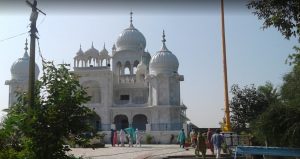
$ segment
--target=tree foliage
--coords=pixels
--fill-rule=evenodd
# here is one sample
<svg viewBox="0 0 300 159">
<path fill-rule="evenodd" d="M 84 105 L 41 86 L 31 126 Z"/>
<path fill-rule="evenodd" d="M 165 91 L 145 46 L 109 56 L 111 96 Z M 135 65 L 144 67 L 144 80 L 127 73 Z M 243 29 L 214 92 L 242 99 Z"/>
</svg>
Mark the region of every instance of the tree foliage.
<svg viewBox="0 0 300 159">
<path fill-rule="evenodd" d="M 70 158 L 65 153 L 66 149 L 62 146 L 70 136 L 75 136 L 91 130 L 89 125 L 84 121 L 91 115 L 91 110 L 82 104 L 85 103 L 90 99 L 87 94 L 80 84 L 77 77 L 74 74 L 70 73 L 68 68 L 64 65 L 60 65 L 57 69 L 52 62 L 43 62 L 43 75 L 40 81 L 36 81 L 35 107 L 28 106 L 26 95 L 20 95 L 20 97 L 17 104 L 11 107 L 6 118 L 3 123 L 4 128 L 0 130 L 0 141 L 3 142 L 1 148 L 0 158 L 10 158 L 6 156 L 12 155 L 12 158 L 25 158 L 48 159 L 58 158 L 59 159 Z M 3 154 L 4 152 L 9 154 Z"/>
<path fill-rule="evenodd" d="M 273 26 L 279 30 L 285 38 L 289 39 L 291 37 L 297 37 L 300 42 L 300 1 L 298 0 L 251 0 L 247 5 L 249 9 L 254 9 L 254 14 L 258 16 L 259 19 L 264 19 L 263 28 L 268 28 L 272 26 Z"/>
<path fill-rule="evenodd" d="M 300 147 L 300 84 L 300 65 L 299 61 L 294 60 L 292 64 L 293 67 L 292 70 L 283 77 L 283 83 L 281 87 L 281 90 L 278 95 L 273 91 L 267 91 L 272 89 L 263 88 L 262 90 L 265 92 L 269 92 L 270 101 L 272 101 L 270 105 L 266 111 L 255 120 L 253 122 L 253 132 L 258 140 L 262 143 L 265 142 L 270 146 Z M 271 88 L 271 86 L 267 86 L 267 87 Z M 281 98 L 275 98 L 280 97 Z"/>
<path fill-rule="evenodd" d="M 253 125 L 253 132 L 257 139 L 262 143 L 267 142 L 267 146 L 273 146 L 296 147 L 300 147 L 300 107 L 296 107 L 280 104 L 277 103 L 269 107 L 267 111 L 260 115 Z"/>
<path fill-rule="evenodd" d="M 243 88 L 241 88 L 237 85 L 233 85 L 231 88 L 231 92 L 233 96 L 230 102 L 231 116 L 232 126 L 233 130 L 238 132 L 245 131 L 247 130 L 250 123 L 252 121 L 260 114 L 265 110 L 267 106 L 267 102 L 262 94 L 258 92 L 254 85 L 246 86 Z"/>
<path fill-rule="evenodd" d="M 261 95 L 263 95 L 264 98 L 267 103 L 267 107 L 268 107 L 272 104 L 277 103 L 279 100 L 280 94 L 271 82 L 269 82 L 269 81 L 264 84 L 266 85 L 259 86 L 257 90 Z"/>
<path fill-rule="evenodd" d="M 299 104 L 300 102 L 300 54 L 300 50 L 298 50 L 299 52 L 298 54 L 294 54 L 295 56 L 291 59 L 293 59 L 292 64 L 293 67 L 291 71 L 285 75 L 284 74 L 283 80 L 284 82 L 281 88 L 282 98 L 286 103 L 287 101 L 289 105 L 293 105 L 296 106 L 296 105 L 300 106 Z"/>
<path fill-rule="evenodd" d="M 286 62 L 292 67 L 292 71 L 283 76 L 283 85 L 282 85 L 277 99 L 273 102 L 269 103 L 270 105 L 266 111 L 260 115 L 257 119 L 253 121 L 253 128 L 252 130 L 256 138 L 260 140 L 262 144 L 265 140 L 269 145 L 276 146 L 283 146 L 300 147 L 300 100 L 300 47 L 294 46 L 296 53 L 290 54 Z M 300 43 L 300 0 L 251 0 L 247 5 L 249 9 L 254 9 L 254 14 L 258 16 L 259 19 L 264 20 L 263 28 L 275 27 L 286 39 L 290 39 L 292 37 L 296 37 Z M 270 92 L 267 94 L 278 96 L 264 88 L 262 92 Z M 270 98 L 271 102 L 274 99 Z"/>
<path fill-rule="evenodd" d="M 294 62 L 292 70 L 283 77 L 283 84 L 281 87 L 281 101 L 273 105 L 255 122 L 257 125 L 255 131 L 259 136 L 264 137 L 265 140 L 267 140 L 269 145 L 277 146 L 300 147 L 300 86 L 300 62 Z"/>
</svg>

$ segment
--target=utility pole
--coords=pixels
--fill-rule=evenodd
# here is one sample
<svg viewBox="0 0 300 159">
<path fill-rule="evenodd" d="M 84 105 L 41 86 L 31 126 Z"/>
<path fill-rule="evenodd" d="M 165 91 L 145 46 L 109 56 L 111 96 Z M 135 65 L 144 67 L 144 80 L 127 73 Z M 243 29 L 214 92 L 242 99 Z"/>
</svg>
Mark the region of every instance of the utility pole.
<svg viewBox="0 0 300 159">
<path fill-rule="evenodd" d="M 225 111 L 225 124 L 224 129 L 223 131 L 227 132 L 231 131 L 230 116 L 229 106 L 228 89 L 227 71 L 227 67 L 226 52 L 225 34 L 225 30 L 224 15 L 224 4 L 223 0 L 221 0 L 221 16 L 222 34 L 222 40 L 223 60 L 223 64 L 224 82 L 224 93 L 225 99 L 224 97 Z"/>
<path fill-rule="evenodd" d="M 38 38 L 36 34 L 38 32 L 36 27 L 36 23 L 38 16 L 38 12 L 42 13 L 42 14 L 46 15 L 46 14 L 37 8 L 37 1 L 35 0 L 33 1 L 35 2 L 31 3 L 27 0 L 26 1 L 26 3 L 32 8 L 32 12 L 30 18 L 31 23 L 30 28 L 30 52 L 29 71 L 29 78 L 28 89 L 29 107 L 32 109 L 34 109 L 34 93 L 35 75 L 35 42 L 36 38 Z"/>
</svg>

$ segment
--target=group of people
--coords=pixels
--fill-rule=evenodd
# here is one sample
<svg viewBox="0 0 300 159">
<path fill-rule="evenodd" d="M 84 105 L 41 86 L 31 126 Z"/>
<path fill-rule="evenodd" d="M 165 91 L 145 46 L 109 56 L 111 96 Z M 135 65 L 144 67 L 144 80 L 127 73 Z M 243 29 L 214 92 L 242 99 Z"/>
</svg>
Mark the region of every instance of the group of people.
<svg viewBox="0 0 300 159">
<path fill-rule="evenodd" d="M 111 140 L 112 147 L 116 147 L 114 146 L 121 144 L 121 147 L 125 147 L 126 140 L 129 146 L 129 147 L 133 147 L 134 142 L 137 148 L 138 144 L 141 148 L 141 145 L 142 133 L 137 129 L 134 130 L 133 128 L 127 128 L 125 129 L 120 129 L 119 133 L 118 135 L 118 133 L 117 130 L 111 129 L 111 136 L 110 140 Z M 119 134 L 119 141 L 118 140 L 118 136 Z"/>
<path fill-rule="evenodd" d="M 201 155 L 198 153 L 201 152 L 203 158 L 205 158 L 206 153 L 206 149 L 210 149 L 213 155 L 216 151 L 216 158 L 219 159 L 220 157 L 221 150 L 221 146 L 224 141 L 224 139 L 223 135 L 220 134 L 220 130 L 219 129 L 217 130 L 213 133 L 210 127 L 206 133 L 199 132 L 197 133 L 193 128 L 192 130 L 189 135 L 190 135 L 190 140 L 191 146 L 195 148 L 195 153 L 197 156 Z M 186 137 L 184 131 L 184 129 L 182 129 L 178 136 L 177 140 L 180 145 L 180 149 L 181 147 L 183 148 L 185 147 L 185 143 Z"/>
</svg>

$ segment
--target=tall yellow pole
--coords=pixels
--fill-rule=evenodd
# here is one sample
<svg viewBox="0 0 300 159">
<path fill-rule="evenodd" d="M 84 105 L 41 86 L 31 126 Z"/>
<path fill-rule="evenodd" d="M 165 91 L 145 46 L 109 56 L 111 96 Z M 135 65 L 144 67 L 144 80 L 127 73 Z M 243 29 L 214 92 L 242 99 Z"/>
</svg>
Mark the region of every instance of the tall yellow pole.
<svg viewBox="0 0 300 159">
<path fill-rule="evenodd" d="M 226 51 L 225 34 L 224 14 L 224 4 L 223 0 L 221 0 L 221 14 L 222 32 L 222 41 L 223 59 L 223 64 L 224 82 L 224 88 L 225 102 L 224 100 L 225 106 L 225 125 L 223 129 L 223 131 L 227 132 L 231 131 L 230 116 L 229 106 L 228 91 L 227 71 Z"/>
</svg>

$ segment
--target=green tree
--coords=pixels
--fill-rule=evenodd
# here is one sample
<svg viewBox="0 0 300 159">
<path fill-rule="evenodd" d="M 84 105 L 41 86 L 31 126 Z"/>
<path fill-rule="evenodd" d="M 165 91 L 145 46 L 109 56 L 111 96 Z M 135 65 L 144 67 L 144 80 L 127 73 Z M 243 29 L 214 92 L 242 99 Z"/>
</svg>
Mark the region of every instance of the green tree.
<svg viewBox="0 0 300 159">
<path fill-rule="evenodd" d="M 300 58 L 296 55 L 300 55 L 298 52 L 298 54 L 294 54 L 295 56 L 290 58 L 292 60 L 290 64 L 291 64 L 293 68 L 292 68 L 291 72 L 290 72 L 285 75 L 284 74 L 283 80 L 284 82 L 281 88 L 281 93 L 282 99 L 290 105 L 296 106 L 298 105 L 299 107 L 300 99 Z M 300 52 L 300 50 L 297 51 Z"/>
<path fill-rule="evenodd" d="M 83 105 L 85 103 L 90 99 L 84 89 L 80 84 L 77 77 L 72 73 L 70 73 L 66 65 L 60 65 L 57 69 L 52 62 L 47 62 L 43 61 L 43 75 L 40 81 L 36 82 L 35 104 L 34 108 L 28 106 L 27 100 L 23 100 L 26 96 L 20 96 L 19 101 L 16 105 L 11 107 L 7 116 L 3 123 L 4 128 L 0 130 L 0 136 L 7 141 L 4 148 L 1 147 L 4 152 L 13 152 L 9 154 L 17 154 L 11 158 L 24 158 L 49 159 L 55 158 L 60 159 L 71 158 L 66 155 L 63 145 L 70 136 L 76 136 L 88 131 L 91 131 L 91 127 L 86 120 L 91 114 L 91 110 Z M 7 137 L 13 134 L 20 135 L 12 140 Z M 19 149 L 12 145 L 14 139 L 16 143 L 19 147 Z"/>
<path fill-rule="evenodd" d="M 260 138 L 261 141 L 267 141 L 269 145 L 278 146 L 285 146 L 300 147 L 300 101 L 300 52 L 300 47 L 294 46 L 295 53 L 289 55 L 287 62 L 293 67 L 292 70 L 283 77 L 283 84 L 281 88 L 280 95 L 281 99 L 277 103 L 273 103 L 255 122 L 253 131 L 257 138 Z M 254 9 L 254 14 L 258 16 L 259 19 L 264 20 L 263 28 L 275 27 L 286 39 L 290 39 L 292 37 L 296 37 L 300 43 L 300 1 L 298 0 L 258 0 L 251 0 L 247 5 L 249 9 Z"/>
<path fill-rule="evenodd" d="M 296 147 L 300 147 L 300 107 L 289 107 L 291 106 L 276 103 L 268 108 L 262 115 L 260 115 L 253 125 L 253 132 L 255 136 L 261 143 L 265 143 L 269 146 L 275 146 Z"/>
<path fill-rule="evenodd" d="M 254 9 L 254 14 L 257 15 L 260 20 L 264 19 L 263 27 L 264 29 L 272 26 L 276 28 L 281 32 L 284 37 L 288 39 L 293 36 L 294 37 L 298 38 L 299 42 L 300 40 L 300 7 L 300 1 L 298 0 L 251 0 L 247 5 L 249 9 Z"/>
<path fill-rule="evenodd" d="M 247 131 L 248 128 L 251 122 L 260 114 L 265 110 L 267 106 L 267 102 L 262 94 L 258 92 L 254 85 L 246 86 L 242 89 L 237 85 L 233 85 L 231 88 L 231 92 L 233 96 L 230 102 L 231 115 L 232 127 L 234 131 L 239 132 L 243 131 Z"/>
<path fill-rule="evenodd" d="M 279 97 L 280 95 L 278 91 L 277 92 L 277 88 L 274 88 L 273 84 L 270 82 L 266 82 L 265 85 L 261 86 L 258 87 L 257 91 L 264 96 L 264 97 L 266 101 L 268 106 L 279 101 Z"/>
<path fill-rule="evenodd" d="M 258 140 L 262 143 L 266 141 L 267 144 L 271 146 L 300 147 L 300 87 L 300 63 L 295 59 L 290 63 L 293 67 L 292 70 L 283 77 L 283 85 L 281 86 L 280 99 L 277 99 L 277 102 L 273 102 L 269 108 L 253 123 L 253 132 Z M 262 89 L 273 97 L 275 93 L 270 93 L 271 91 L 265 91 L 269 89 Z"/>
</svg>

